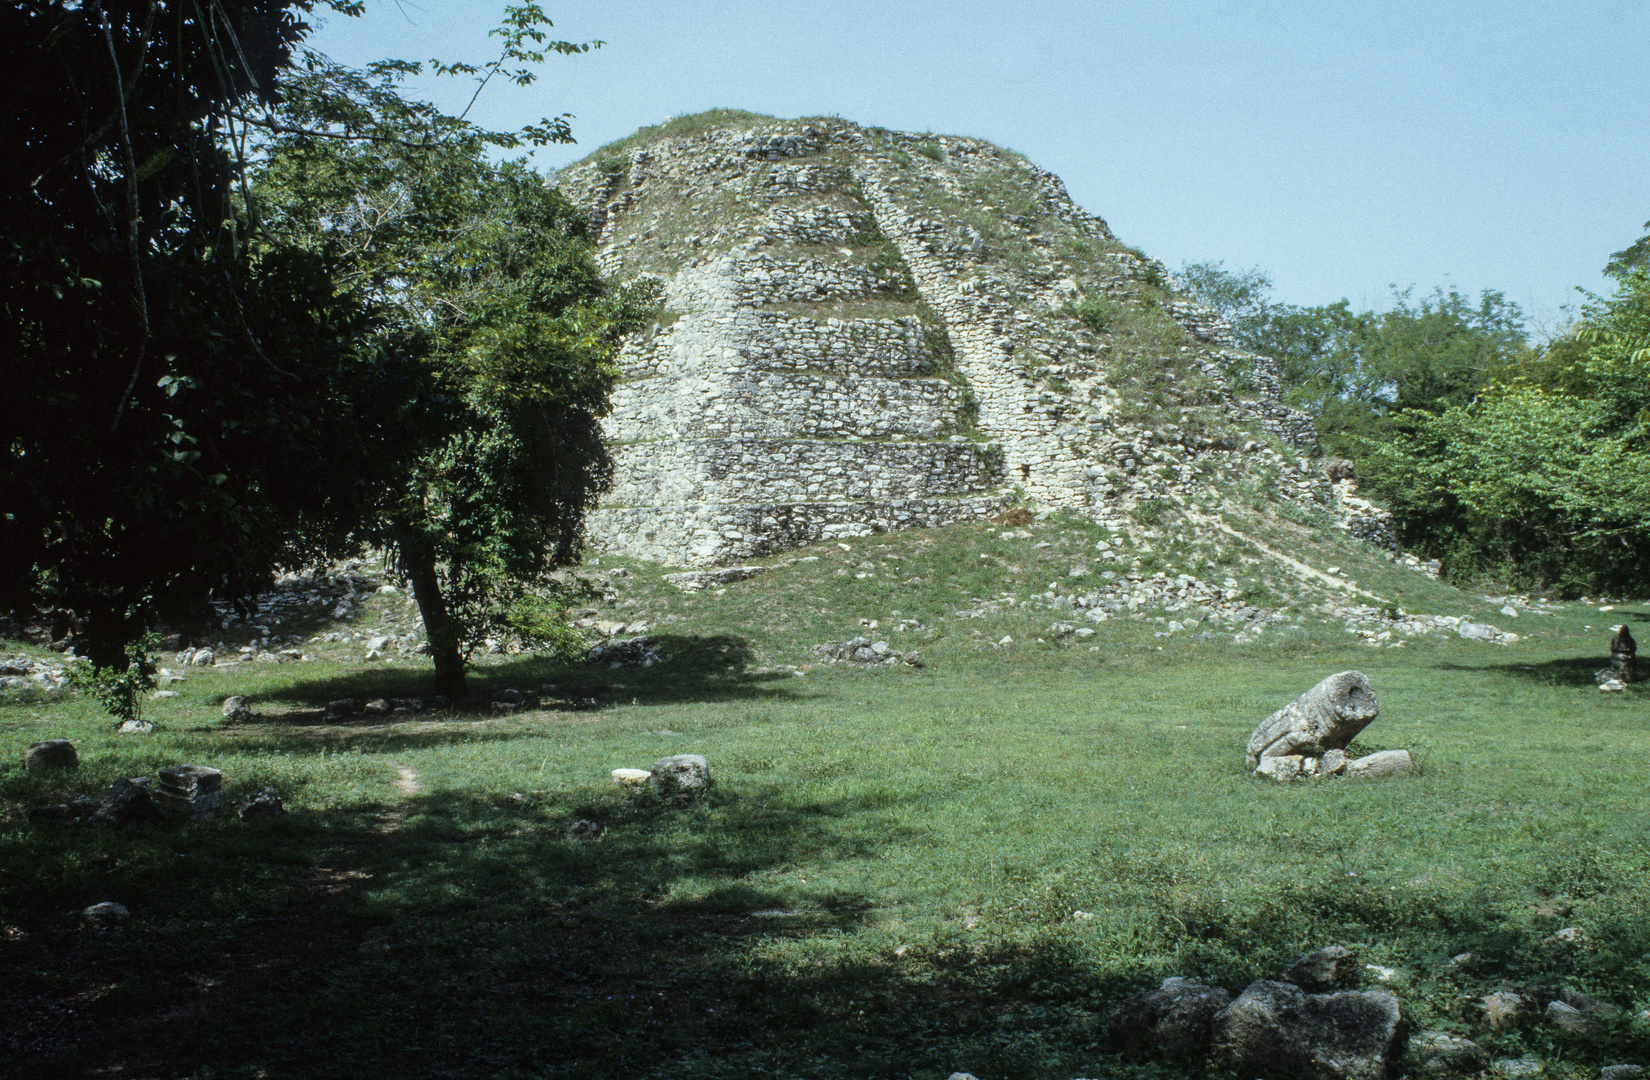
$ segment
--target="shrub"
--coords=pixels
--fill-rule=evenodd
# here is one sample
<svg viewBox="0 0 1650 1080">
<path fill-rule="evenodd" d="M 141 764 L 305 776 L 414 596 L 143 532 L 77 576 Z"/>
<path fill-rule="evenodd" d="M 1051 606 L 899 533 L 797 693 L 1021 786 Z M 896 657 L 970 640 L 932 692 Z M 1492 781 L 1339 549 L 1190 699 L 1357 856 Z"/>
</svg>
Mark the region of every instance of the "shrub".
<svg viewBox="0 0 1650 1080">
<path fill-rule="evenodd" d="M 1131 511 L 1131 516 L 1142 524 L 1155 527 L 1163 524 L 1165 513 L 1168 508 L 1168 502 L 1158 499 L 1150 499 L 1138 503 Z"/>
</svg>

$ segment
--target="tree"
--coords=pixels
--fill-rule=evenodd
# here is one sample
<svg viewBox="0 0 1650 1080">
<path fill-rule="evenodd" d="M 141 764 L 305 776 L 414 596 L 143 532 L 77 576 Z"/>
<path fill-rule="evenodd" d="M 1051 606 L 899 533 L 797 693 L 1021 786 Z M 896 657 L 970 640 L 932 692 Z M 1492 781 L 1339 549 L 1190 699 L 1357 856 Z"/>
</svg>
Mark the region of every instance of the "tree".
<svg viewBox="0 0 1650 1080">
<path fill-rule="evenodd" d="M 1618 282 L 1613 297 L 1592 299 L 1570 336 L 1553 343 L 1541 358 L 1493 381 L 1475 400 L 1451 406 L 1439 414 L 1408 413 L 1401 435 L 1390 442 L 1366 444 L 1371 486 L 1389 501 L 1407 541 L 1443 557 L 1452 575 L 1463 578 L 1486 572 L 1505 580 L 1572 592 L 1642 588 L 1650 545 L 1650 278 L 1644 270 L 1613 261 L 1609 270 Z"/>
<path fill-rule="evenodd" d="M 423 600 L 436 574 L 441 595 L 425 608 L 445 688 L 461 687 L 462 659 L 448 646 L 479 625 L 536 624 L 516 580 L 573 557 L 582 509 L 602 486 L 605 466 L 594 426 L 614 374 L 607 360 L 637 294 L 607 295 L 579 239 L 580 218 L 521 166 L 487 166 L 485 151 L 569 139 L 567 117 L 491 134 L 393 93 L 393 81 L 420 66 L 387 60 L 363 75 L 310 56 L 293 68 L 309 0 L 144 0 L 116 8 L 97 1 L 27 0 L 0 11 L 8 56 L 1 125 L 8 149 L 0 169 L 0 351 L 17 360 L 8 389 L 31 407 L 1 412 L 0 606 L 63 602 L 84 615 L 97 668 L 130 673 L 126 647 L 157 619 L 199 613 L 209 601 L 250 598 L 277 567 L 309 564 L 375 541 L 394 545 Z M 507 9 L 500 58 L 487 66 L 436 65 L 441 73 L 528 83 L 544 55 L 590 47 L 547 40 L 544 12 L 532 4 Z M 306 176 L 265 169 L 262 193 L 303 196 L 266 208 L 249 175 L 252 161 L 268 156 L 334 170 Z M 328 202 L 346 191 L 378 201 Z"/>
<path fill-rule="evenodd" d="M 291 80 L 252 192 L 267 228 L 284 243 L 308 247 L 331 268 L 339 289 L 373 312 L 372 347 L 416 366 L 420 387 L 393 426 L 403 459 L 380 500 L 375 536 L 392 550 L 418 601 L 435 662 L 437 693 L 461 699 L 467 660 L 486 635 L 508 633 L 542 640 L 566 629 L 539 604 L 548 572 L 578 558 L 585 510 L 610 483 L 611 465 L 597 429 L 618 374 L 614 359 L 621 335 L 652 313 L 651 288 L 610 289 L 591 260 L 587 219 L 520 162 L 491 164 L 485 152 L 526 142 L 570 141 L 564 125 L 547 122 L 524 134 L 488 132 L 399 94 L 399 81 L 420 67 L 395 61 L 352 72 L 309 54 L 302 74 Z M 512 57 L 538 58 L 536 46 L 572 50 L 565 42 L 544 46 L 537 9 L 511 9 L 501 59 L 482 69 L 448 65 L 442 71 L 474 74 L 482 83 Z"/>
<path fill-rule="evenodd" d="M 1273 284 L 1269 276 L 1258 267 L 1245 271 L 1227 271 L 1222 261 L 1183 263 L 1178 278 L 1184 291 L 1200 302 L 1216 310 L 1231 326 L 1238 342 L 1246 342 L 1268 321 L 1272 306 L 1269 299 Z"/>
<path fill-rule="evenodd" d="M 257 243 L 234 201 L 246 128 L 239 117 L 272 105 L 309 3 L 260 0 L 123 3 L 26 0 L 0 8 L 5 72 L 0 107 L 0 344 L 13 406 L 0 411 L 0 610 L 51 602 L 74 608 L 84 619 L 90 657 L 99 667 L 126 671 L 125 647 L 156 619 L 199 613 L 209 600 L 251 596 L 276 565 L 315 559 L 349 544 L 379 482 L 372 464 L 385 459 L 377 437 L 402 377 L 391 362 L 356 349 L 366 311 L 337 290 L 317 259 L 299 248 Z"/>
<path fill-rule="evenodd" d="M 1272 304 L 1269 279 L 1259 270 L 1233 273 L 1216 263 L 1194 263 L 1183 268 L 1182 279 L 1191 295 L 1225 314 L 1241 347 L 1276 359 L 1286 402 L 1314 416 L 1321 444 L 1332 452 L 1356 456 L 1358 439 L 1380 437 L 1406 409 L 1437 414 L 1468 401 L 1496 375 L 1514 371 L 1531 358 L 1521 310 L 1498 291 L 1484 290 L 1475 302 L 1451 287 L 1414 300 L 1414 289 L 1394 290 L 1392 307 L 1383 312 L 1355 312 L 1346 299 L 1318 307 Z"/>
</svg>

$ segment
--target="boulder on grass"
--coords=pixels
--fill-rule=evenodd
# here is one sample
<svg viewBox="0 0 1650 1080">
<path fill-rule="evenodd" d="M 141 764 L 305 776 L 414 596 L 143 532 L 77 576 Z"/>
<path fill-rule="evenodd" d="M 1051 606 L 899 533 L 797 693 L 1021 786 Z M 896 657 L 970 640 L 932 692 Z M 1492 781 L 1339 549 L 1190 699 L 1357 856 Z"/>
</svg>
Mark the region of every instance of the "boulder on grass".
<svg viewBox="0 0 1650 1080">
<path fill-rule="evenodd" d="M 110 927 L 126 921 L 130 918 L 130 911 L 124 906 L 115 902 L 106 901 L 91 905 L 81 911 L 81 918 L 86 925 L 94 927 Z"/>
<path fill-rule="evenodd" d="M 1357 956 L 1352 950 L 1339 944 L 1318 949 L 1301 957 L 1282 973 L 1282 981 L 1293 984 L 1310 993 L 1318 993 L 1341 989 L 1350 989 L 1356 986 L 1360 973 Z"/>
<path fill-rule="evenodd" d="M 1520 990 L 1503 989 L 1489 992 L 1479 1002 L 1485 1024 L 1492 1029 L 1500 1031 L 1511 1029 L 1537 1012 L 1537 1003 Z"/>
<path fill-rule="evenodd" d="M 1471 1040 L 1445 1032 L 1424 1032 L 1412 1042 L 1411 1050 L 1423 1073 L 1428 1075 L 1467 1074 L 1482 1071 L 1488 1059 L 1481 1047 Z"/>
<path fill-rule="evenodd" d="M 257 718 L 257 713 L 252 709 L 249 699 L 243 695 L 233 695 L 226 698 L 221 705 L 221 714 L 227 720 L 234 723 L 249 722 Z"/>
<path fill-rule="evenodd" d="M 1216 1016 L 1213 1023 L 1212 1056 L 1225 1067 L 1246 1073 L 1299 1080 L 1383 1080 L 1403 1045 L 1405 1026 L 1397 999 L 1390 991 L 1345 991 L 1309 995 L 1293 984 L 1263 980 L 1251 984 L 1238 999 Z"/>
<path fill-rule="evenodd" d="M 141 822 L 160 820 L 161 815 L 149 793 L 149 777 L 117 779 L 110 785 L 99 808 L 88 818 L 92 824 L 104 827 L 116 827 Z"/>
<path fill-rule="evenodd" d="M 1378 714 L 1378 702 L 1369 679 L 1359 671 L 1345 671 L 1328 677 L 1298 698 L 1263 721 L 1252 734 L 1247 747 L 1247 760 L 1250 768 L 1255 768 L 1263 757 L 1281 757 L 1295 755 L 1319 757 L 1329 750 L 1343 750 Z"/>
<path fill-rule="evenodd" d="M 1114 1042 L 1126 1053 L 1137 1055 L 1158 1055 L 1178 1060 L 1200 1059 L 1209 1052 L 1213 1019 L 1232 1003 L 1231 995 L 1223 988 L 1207 985 L 1192 979 L 1175 977 L 1166 979 L 1158 990 L 1142 992 L 1126 1000 L 1111 1013 L 1109 1022 Z"/>
<path fill-rule="evenodd" d="M 702 755 L 682 754 L 663 758 L 655 762 L 650 772 L 649 784 L 654 792 L 662 796 L 682 798 L 691 797 L 707 789 L 711 783 L 707 760 Z"/>
<path fill-rule="evenodd" d="M 24 765 L 26 769 L 57 767 L 73 769 L 78 767 L 78 757 L 76 749 L 70 741 L 65 739 L 53 739 L 32 744 L 24 751 Z"/>
<path fill-rule="evenodd" d="M 266 787 L 255 793 L 241 802 L 237 809 L 237 814 L 241 819 L 279 816 L 285 813 L 283 800 L 275 789 Z"/>
</svg>

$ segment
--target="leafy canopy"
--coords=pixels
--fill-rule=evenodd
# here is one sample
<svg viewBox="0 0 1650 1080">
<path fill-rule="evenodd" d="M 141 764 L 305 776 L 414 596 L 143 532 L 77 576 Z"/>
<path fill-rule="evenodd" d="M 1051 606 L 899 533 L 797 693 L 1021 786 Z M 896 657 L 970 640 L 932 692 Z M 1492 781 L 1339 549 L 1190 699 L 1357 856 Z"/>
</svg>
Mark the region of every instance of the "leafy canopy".
<svg viewBox="0 0 1650 1080">
<path fill-rule="evenodd" d="M 535 141 L 570 141 L 564 118 L 521 133 L 493 133 L 401 95 L 400 82 L 420 66 L 390 61 L 352 72 L 311 53 L 291 80 L 252 191 L 268 229 L 281 243 L 305 247 L 329 267 L 338 289 L 372 312 L 371 347 L 406 360 L 417 373 L 418 389 L 392 425 L 402 458 L 385 488 L 375 537 L 394 551 L 420 605 L 436 664 L 439 692 L 458 698 L 467 659 L 488 639 L 509 636 L 552 645 L 568 643 L 547 574 L 578 557 L 585 512 L 610 484 L 611 464 L 597 428 L 618 373 L 614 360 L 621 335 L 652 313 L 653 287 L 609 288 L 591 258 L 586 218 L 519 161 L 492 164 L 486 153 Z M 521 55 L 520 36 L 540 33 L 514 8 L 502 57 Z M 443 74 L 474 74 L 480 86 L 502 69 L 502 59 L 489 66 L 438 65 Z"/>
<path fill-rule="evenodd" d="M 98 665 L 127 670 L 123 647 L 157 618 L 188 622 L 211 600 L 247 598 L 280 566 L 321 558 L 351 545 L 381 483 L 374 469 L 386 456 L 380 437 L 402 376 L 386 358 L 357 349 L 367 313 L 352 297 L 338 293 L 322 262 L 301 248 L 265 242 L 237 204 L 250 115 L 272 109 L 310 4 L 256 0 L 108 5 L 28 0 L 0 7 L 8 76 L 0 91 L 0 354 L 8 357 L 8 392 L 29 407 L 0 410 L 0 609 L 59 604 L 79 612 L 90 635 L 90 655 Z"/>
<path fill-rule="evenodd" d="M 1182 267 L 1181 282 L 1192 297 L 1215 308 L 1229 321 L 1239 346 L 1276 359 L 1285 402 L 1313 415 L 1323 447 L 1333 453 L 1354 454 L 1356 438 L 1380 438 L 1405 410 L 1416 409 L 1435 414 L 1470 400 L 1494 376 L 1517 368 L 1531 357 L 1522 312 L 1500 292 L 1485 289 L 1475 301 L 1452 288 L 1417 297 L 1413 288 L 1393 290 L 1393 302 L 1385 312 L 1354 311 L 1346 299 L 1320 306 L 1281 305 L 1270 300 L 1271 281 L 1260 269 L 1236 272 L 1206 261 Z"/>
</svg>

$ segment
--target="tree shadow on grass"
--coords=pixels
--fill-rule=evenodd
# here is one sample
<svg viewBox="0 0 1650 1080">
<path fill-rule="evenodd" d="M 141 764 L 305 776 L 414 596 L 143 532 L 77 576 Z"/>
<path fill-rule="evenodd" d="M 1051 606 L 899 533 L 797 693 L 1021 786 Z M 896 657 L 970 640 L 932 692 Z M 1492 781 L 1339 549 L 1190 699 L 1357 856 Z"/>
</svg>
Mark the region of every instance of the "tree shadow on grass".
<svg viewBox="0 0 1650 1080">
<path fill-rule="evenodd" d="M 753 651 L 747 639 L 733 635 L 659 635 L 652 637 L 661 659 L 650 666 L 591 663 L 562 664 L 549 659 L 528 656 L 471 667 L 467 681 L 471 699 L 455 708 L 455 713 L 491 713 L 491 693 L 506 687 L 536 694 L 547 683 L 558 687 L 545 696 L 553 703 L 592 697 L 598 702 L 620 696 L 651 704 L 787 699 L 797 698 L 790 672 L 755 668 Z M 339 698 L 414 698 L 432 694 L 433 674 L 427 670 L 378 668 L 293 683 L 268 699 L 316 710 Z"/>
<path fill-rule="evenodd" d="M 1433 665 L 1436 670 L 1479 674 L 1494 673 L 1514 680 L 1558 687 L 1592 687 L 1596 685 L 1595 673 L 1609 664 L 1609 656 L 1562 657 L 1535 663 L 1516 661 L 1502 663 L 1472 664 L 1445 662 Z"/>
<path fill-rule="evenodd" d="M 651 665 L 564 664 L 536 657 L 522 657 L 474 669 L 469 682 L 471 699 L 454 707 L 371 715 L 359 712 L 340 717 L 328 715 L 327 703 L 349 697 L 360 704 L 378 697 L 393 702 L 421 699 L 430 689 L 430 672 L 404 669 L 372 668 L 298 682 L 250 700 L 258 719 L 204 729 L 219 732 L 241 750 L 292 751 L 371 741 L 375 748 L 392 751 L 465 742 L 509 740 L 536 733 L 524 730 L 520 721 L 585 722 L 599 718 L 608 704 L 655 705 L 700 702 L 794 701 L 804 697 L 790 672 L 754 668 L 752 651 L 746 639 L 730 635 L 655 637 L 662 660 Z M 492 694 L 509 687 L 539 699 L 516 711 L 500 712 Z"/>
<path fill-rule="evenodd" d="M 920 836 L 867 813 L 888 808 L 920 809 L 914 792 L 809 799 L 781 786 L 717 790 L 689 805 L 571 788 L 522 796 L 445 790 L 411 798 L 392 815 L 310 813 L 263 821 L 225 820 L 123 833 L 65 832 L 32 840 L 25 859 L 0 851 L 0 908 L 28 934 L 0 949 L 0 1075 L 174 1079 L 262 1077 L 350 1080 L 372 1077 L 603 1078 L 730 1080 L 757 1076 L 939 1080 L 955 1071 L 1019 1079 L 1177 1075 L 1158 1065 L 1127 1063 L 1098 1048 L 1106 1008 L 1143 985 L 1154 959 L 1138 939 L 1101 962 L 1053 934 L 1015 941 L 983 928 L 876 937 L 881 899 L 855 887 L 819 888 L 818 881 Z M 1405 901 L 1334 876 L 1232 913 L 1224 897 L 1193 895 L 1163 904 L 1234 989 L 1250 977 L 1271 977 L 1297 916 L 1369 926 L 1403 922 Z M 1641 906 L 1591 925 L 1599 948 L 1533 955 L 1530 925 L 1498 945 L 1474 934 L 1505 931 L 1501 914 L 1463 894 L 1458 924 L 1447 932 L 1479 948 L 1520 959 L 1509 978 L 1550 977 L 1585 985 L 1591 971 L 1641 953 L 1650 935 Z M 1555 894 L 1621 886 L 1639 872 L 1581 850 L 1554 862 L 1544 880 Z M 79 929 L 67 909 L 109 897 L 130 905 L 133 919 L 113 931 Z M 570 839 L 569 826 L 581 818 L 605 826 L 595 840 Z M 25 866 L 36 864 L 37 889 L 17 889 Z M 1261 972 L 1245 966 L 1258 948 L 1274 965 Z"/>
<path fill-rule="evenodd" d="M 864 809 L 851 801 L 790 802 L 782 792 L 717 793 L 686 806 L 651 798 L 550 793 L 527 800 L 444 791 L 412 800 L 393 829 L 365 819 L 329 835 L 319 821 L 221 822 L 148 840 L 161 850 L 127 886 L 135 916 L 126 929 L 102 933 L 59 927 L 48 947 L 30 953 L 42 970 L 14 971 L 11 1017 L 29 1020 L 50 1011 L 16 997 L 16 987 L 46 988 L 82 1019 L 12 1060 L 36 1074 L 124 1077 L 665 1077 L 945 1077 L 958 1068 L 1012 1076 L 1075 1075 L 1094 1058 L 1091 1034 L 1068 1021 L 1123 985 L 1056 944 L 1032 946 L 935 939 L 904 955 L 851 947 L 876 901 L 852 889 L 802 891 L 788 879 L 794 869 L 874 857 L 882 842 L 853 819 Z M 569 839 L 568 826 L 581 817 L 605 826 L 594 841 Z M 271 852 L 290 852 L 289 875 L 271 874 Z"/>
</svg>

